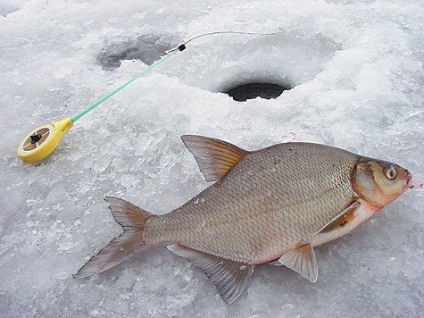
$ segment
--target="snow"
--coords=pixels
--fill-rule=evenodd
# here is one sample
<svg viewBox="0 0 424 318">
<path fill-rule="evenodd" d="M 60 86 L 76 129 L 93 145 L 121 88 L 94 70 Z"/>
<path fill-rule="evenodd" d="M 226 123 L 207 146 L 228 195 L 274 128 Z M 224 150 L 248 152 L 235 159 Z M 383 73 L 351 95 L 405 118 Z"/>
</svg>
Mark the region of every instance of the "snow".
<svg viewBox="0 0 424 318">
<path fill-rule="evenodd" d="M 1 127 L 3 134 L 0 151 L 1 186 L 0 205 L 0 310 L 2 317 L 398 317 L 422 317 L 424 310 L 424 219 L 422 211 L 424 170 L 424 92 L 423 58 L 424 54 L 424 8 L 421 0 L 400 1 L 244 1 L 105 1 L 7 0 L 0 3 Z M 313 285 L 285 267 L 257 266 L 250 286 L 238 301 L 229 306 L 224 304 L 204 274 L 162 247 L 138 255 L 105 273 L 88 279 L 76 280 L 71 277 L 92 255 L 120 232 L 102 198 L 107 194 L 122 197 L 154 213 L 166 213 L 182 204 L 208 185 L 202 178 L 194 160 L 180 140 L 182 134 L 199 134 L 223 139 L 247 149 L 256 149 L 276 143 L 297 139 L 341 147 L 354 152 L 395 162 L 409 169 L 413 175 L 415 187 L 349 235 L 316 249 L 319 271 L 318 281 Z M 203 37 L 189 43 L 186 50 L 176 55 L 77 122 L 51 157 L 40 164 L 26 165 L 15 155 L 19 141 L 36 126 L 72 116 L 146 68 L 166 50 L 200 34 L 227 30 L 278 34 L 263 36 L 225 34 Z M 254 99 L 240 104 L 221 92 L 231 87 L 254 79 L 287 84 L 293 87 L 274 100 Z"/>
</svg>

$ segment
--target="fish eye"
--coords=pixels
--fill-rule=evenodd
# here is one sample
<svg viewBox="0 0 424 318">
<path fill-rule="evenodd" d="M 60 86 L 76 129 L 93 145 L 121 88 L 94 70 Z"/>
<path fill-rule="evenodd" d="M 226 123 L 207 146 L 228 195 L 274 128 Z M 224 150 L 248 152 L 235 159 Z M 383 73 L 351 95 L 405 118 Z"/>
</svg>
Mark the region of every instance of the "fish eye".
<svg viewBox="0 0 424 318">
<path fill-rule="evenodd" d="M 395 166 L 391 165 L 387 167 L 386 167 L 384 171 L 384 172 L 386 176 L 389 180 L 393 180 L 395 179 L 397 175 L 397 171 Z"/>
</svg>

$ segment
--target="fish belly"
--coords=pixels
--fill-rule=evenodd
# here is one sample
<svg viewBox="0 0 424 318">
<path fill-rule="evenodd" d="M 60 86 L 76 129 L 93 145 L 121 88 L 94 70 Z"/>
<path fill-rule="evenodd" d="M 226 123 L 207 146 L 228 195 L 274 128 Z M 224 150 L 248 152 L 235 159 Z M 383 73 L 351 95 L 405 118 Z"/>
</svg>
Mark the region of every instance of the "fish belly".
<svg viewBox="0 0 424 318">
<path fill-rule="evenodd" d="M 302 143 L 288 143 L 274 146 L 247 154 L 226 176 L 174 211 L 165 215 L 152 217 L 148 221 L 145 228 L 144 239 L 146 243 L 173 242 L 210 254 L 242 263 L 259 264 L 274 260 L 300 243 L 310 243 L 318 231 L 352 202 L 354 194 L 350 181 L 350 175 L 358 156 L 340 149 L 321 145 Z"/>
</svg>

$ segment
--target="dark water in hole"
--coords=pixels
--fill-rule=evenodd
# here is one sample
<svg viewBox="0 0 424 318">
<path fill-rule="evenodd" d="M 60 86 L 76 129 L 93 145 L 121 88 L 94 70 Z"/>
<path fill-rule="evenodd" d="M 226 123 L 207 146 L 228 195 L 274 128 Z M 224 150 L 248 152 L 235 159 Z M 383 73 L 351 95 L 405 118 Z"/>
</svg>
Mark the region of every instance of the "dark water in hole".
<svg viewBox="0 0 424 318">
<path fill-rule="evenodd" d="M 243 102 L 249 99 L 253 99 L 259 97 L 266 99 L 272 99 L 276 98 L 282 94 L 284 90 L 289 90 L 291 87 L 285 87 L 281 85 L 268 83 L 250 83 L 248 84 L 244 84 L 233 88 L 229 90 L 225 93 L 232 97 L 236 101 Z"/>
</svg>

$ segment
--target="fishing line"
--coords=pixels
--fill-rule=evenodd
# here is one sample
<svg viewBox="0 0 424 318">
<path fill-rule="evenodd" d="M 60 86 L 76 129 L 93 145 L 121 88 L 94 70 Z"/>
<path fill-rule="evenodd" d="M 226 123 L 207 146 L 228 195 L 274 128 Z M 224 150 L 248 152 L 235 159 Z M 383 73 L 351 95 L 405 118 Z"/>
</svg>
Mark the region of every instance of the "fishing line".
<svg viewBox="0 0 424 318">
<path fill-rule="evenodd" d="M 200 38 L 213 35 L 228 34 L 250 35 L 261 36 L 266 36 L 275 35 L 283 32 L 263 33 L 248 32 L 232 31 L 214 31 L 216 32 L 211 32 L 199 35 L 189 39 L 178 47 L 169 50 L 165 53 L 170 53 L 174 51 L 179 49 L 180 46 L 185 46 L 192 41 Z"/>
<path fill-rule="evenodd" d="M 165 51 L 166 55 L 138 74 L 106 95 L 95 102 L 88 107 L 72 117 L 66 118 L 56 122 L 45 124 L 34 129 L 19 143 L 17 150 L 17 154 L 20 159 L 27 163 L 36 163 L 46 158 L 56 149 L 64 135 L 68 132 L 75 122 L 96 108 L 110 98 L 131 84 L 138 79 L 144 76 L 156 67 L 163 63 L 171 57 L 180 52 L 186 49 L 186 45 L 192 41 L 204 37 L 223 34 L 236 34 L 243 35 L 264 36 L 275 35 L 282 32 L 264 33 L 245 32 L 233 31 L 216 31 L 199 35 L 191 38 L 175 48 Z"/>
</svg>

